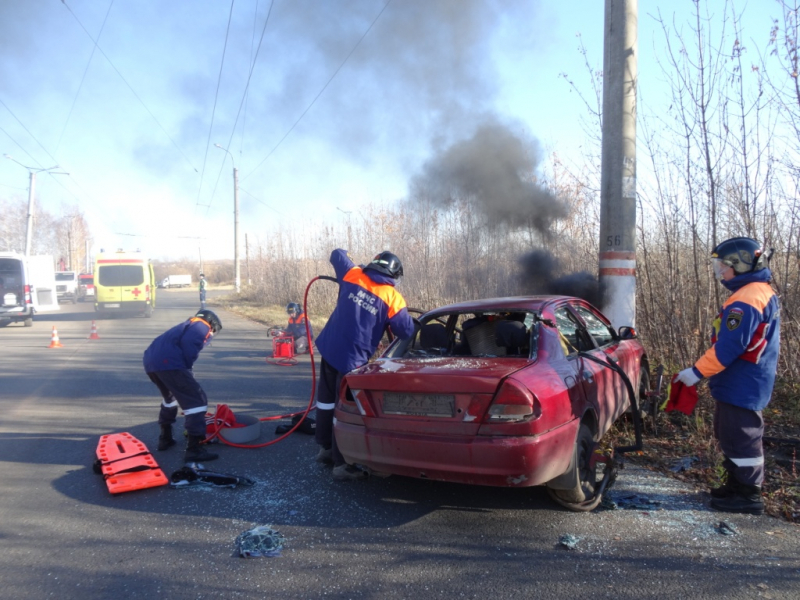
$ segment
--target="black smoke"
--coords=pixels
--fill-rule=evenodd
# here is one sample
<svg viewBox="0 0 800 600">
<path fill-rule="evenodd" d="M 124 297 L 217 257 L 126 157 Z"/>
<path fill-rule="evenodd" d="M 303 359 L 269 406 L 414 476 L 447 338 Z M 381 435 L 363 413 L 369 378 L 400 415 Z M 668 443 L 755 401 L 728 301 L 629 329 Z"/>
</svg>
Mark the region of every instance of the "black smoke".
<svg viewBox="0 0 800 600">
<path fill-rule="evenodd" d="M 583 299 L 598 307 L 603 307 L 605 291 L 596 276 L 586 271 L 578 272 L 559 276 L 559 261 L 544 249 L 536 249 L 520 257 L 519 262 L 522 272 L 522 286 L 524 293 L 531 294 L 576 296 Z"/>
<path fill-rule="evenodd" d="M 456 200 L 470 201 L 475 203 L 484 215 L 488 226 L 505 225 L 512 229 L 530 227 L 546 235 L 552 222 L 567 215 L 565 205 L 547 189 L 536 182 L 535 175 L 541 156 L 539 144 L 533 139 L 525 139 L 516 133 L 507 125 L 492 119 L 478 126 L 472 137 L 456 142 L 428 161 L 413 183 L 416 189 L 424 191 L 427 197 L 442 205 L 447 205 Z"/>
</svg>

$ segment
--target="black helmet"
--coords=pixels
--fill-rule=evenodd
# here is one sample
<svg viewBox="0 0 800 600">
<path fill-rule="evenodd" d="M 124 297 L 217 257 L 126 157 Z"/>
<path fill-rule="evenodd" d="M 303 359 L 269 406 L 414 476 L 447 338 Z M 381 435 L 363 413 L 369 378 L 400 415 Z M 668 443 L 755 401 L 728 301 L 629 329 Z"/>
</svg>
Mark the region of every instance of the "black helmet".
<svg viewBox="0 0 800 600">
<path fill-rule="evenodd" d="M 211 327 L 213 333 L 215 334 L 222 330 L 222 326 L 221 321 L 217 315 L 213 311 L 206 309 L 202 309 L 194 316 L 207 322 Z"/>
<path fill-rule="evenodd" d="M 363 268 L 366 269 L 370 269 L 375 270 L 388 276 L 397 279 L 403 276 L 403 267 L 399 258 L 394 254 L 388 251 L 384 251 L 374 257 L 372 261 Z"/>
<path fill-rule="evenodd" d="M 764 254 L 761 244 L 754 239 L 746 237 L 737 237 L 721 242 L 712 251 L 712 259 L 717 259 L 727 266 L 732 268 L 737 275 L 762 270 L 768 266 L 769 255 Z"/>
<path fill-rule="evenodd" d="M 287 313 L 291 313 L 293 311 L 298 315 L 302 313 L 302 309 L 300 305 L 297 303 L 292 302 L 287 305 L 286 309 Z"/>
</svg>

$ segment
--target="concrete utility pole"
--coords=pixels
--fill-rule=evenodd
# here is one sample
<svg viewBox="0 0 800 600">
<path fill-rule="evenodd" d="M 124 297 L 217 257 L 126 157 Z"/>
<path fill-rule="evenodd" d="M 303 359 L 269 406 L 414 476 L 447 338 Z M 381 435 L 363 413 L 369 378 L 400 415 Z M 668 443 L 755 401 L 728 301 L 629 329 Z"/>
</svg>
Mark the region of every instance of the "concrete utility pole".
<svg viewBox="0 0 800 600">
<path fill-rule="evenodd" d="M 239 204 L 238 195 L 238 172 L 232 154 L 225 148 L 218 144 L 213 144 L 218 148 L 226 152 L 231 158 L 233 167 L 234 189 L 234 247 L 235 279 L 235 291 L 238 295 L 241 291 L 241 274 L 239 252 L 239 212 L 238 208 Z"/>
<path fill-rule="evenodd" d="M 234 238 L 235 250 L 234 254 L 235 270 L 235 290 L 238 295 L 241 291 L 241 275 L 239 251 L 239 210 L 238 187 L 238 171 L 234 166 L 233 170 L 234 186 Z"/>
<path fill-rule="evenodd" d="M 248 235 L 249 234 L 245 233 L 245 251 L 246 273 L 246 280 L 248 285 L 251 285 L 251 282 L 249 266 L 249 248 Z"/>
<path fill-rule="evenodd" d="M 27 218 L 25 255 L 30 257 L 32 242 L 33 218 L 36 172 L 29 169 L 29 176 L 30 180 L 29 185 L 29 194 Z"/>
<path fill-rule="evenodd" d="M 30 178 L 28 206 L 26 234 L 26 241 L 25 256 L 30 256 L 32 241 L 33 217 L 35 190 L 36 174 L 40 172 L 45 172 L 60 168 L 58 165 L 48 168 L 41 168 L 37 169 L 24 165 L 6 153 L 4 157 L 16 163 L 25 168 L 29 171 Z M 70 173 L 54 173 L 67 175 Z"/>
<path fill-rule="evenodd" d="M 616 327 L 635 324 L 636 262 L 636 96 L 638 72 L 637 58 L 638 52 L 638 0 L 605 0 L 604 57 L 600 239 L 599 264 L 599 280 L 606 293 L 602 309 Z"/>
</svg>

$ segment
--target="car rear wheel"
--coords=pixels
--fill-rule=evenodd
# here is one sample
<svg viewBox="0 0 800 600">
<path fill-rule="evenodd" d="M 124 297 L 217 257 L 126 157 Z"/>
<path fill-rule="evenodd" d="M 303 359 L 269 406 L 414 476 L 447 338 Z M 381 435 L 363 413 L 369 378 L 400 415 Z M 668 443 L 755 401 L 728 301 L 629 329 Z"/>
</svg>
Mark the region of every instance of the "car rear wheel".
<svg viewBox="0 0 800 600">
<path fill-rule="evenodd" d="M 576 455 L 575 466 L 577 478 L 576 485 L 570 489 L 557 489 L 547 488 L 549 494 L 554 501 L 572 511 L 581 512 L 592 511 L 600 502 L 603 495 L 595 495 L 598 484 L 595 464 L 592 466 L 592 457 L 595 448 L 595 444 L 591 430 L 588 425 L 582 423 L 577 436 L 575 449 Z"/>
</svg>

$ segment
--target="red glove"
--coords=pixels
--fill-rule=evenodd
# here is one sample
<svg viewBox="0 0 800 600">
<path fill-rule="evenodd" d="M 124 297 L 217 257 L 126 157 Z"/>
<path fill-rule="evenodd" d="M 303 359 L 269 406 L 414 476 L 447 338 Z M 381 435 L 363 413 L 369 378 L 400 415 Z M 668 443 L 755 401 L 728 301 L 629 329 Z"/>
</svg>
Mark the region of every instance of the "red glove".
<svg viewBox="0 0 800 600">
<path fill-rule="evenodd" d="M 696 386 L 688 386 L 678 380 L 678 374 L 672 376 L 672 380 L 668 392 L 668 401 L 664 409 L 666 413 L 675 409 L 687 415 L 691 415 L 699 399 Z"/>
</svg>

